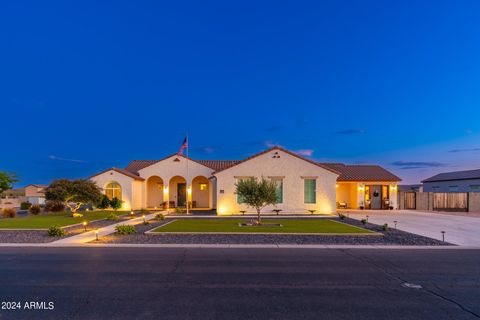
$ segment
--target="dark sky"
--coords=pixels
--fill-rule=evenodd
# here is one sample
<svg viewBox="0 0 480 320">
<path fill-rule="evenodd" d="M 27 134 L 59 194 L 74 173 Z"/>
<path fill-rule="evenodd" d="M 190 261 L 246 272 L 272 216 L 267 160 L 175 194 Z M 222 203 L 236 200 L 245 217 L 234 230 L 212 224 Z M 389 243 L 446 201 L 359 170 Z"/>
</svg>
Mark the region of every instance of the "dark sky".
<svg viewBox="0 0 480 320">
<path fill-rule="evenodd" d="M 0 1 L 0 94 L 2 141 L 0 152 L 0 170 L 16 172 L 21 180 L 19 186 L 31 183 L 47 183 L 59 177 L 85 177 L 111 166 L 124 166 L 132 159 L 157 159 L 177 151 L 187 131 L 190 137 L 190 156 L 200 159 L 241 159 L 276 143 L 317 160 L 381 164 L 403 178 L 408 183 L 414 183 L 437 172 L 479 167 L 480 159 L 480 1 L 474 1 L 265 1 L 17 1 Z"/>
</svg>

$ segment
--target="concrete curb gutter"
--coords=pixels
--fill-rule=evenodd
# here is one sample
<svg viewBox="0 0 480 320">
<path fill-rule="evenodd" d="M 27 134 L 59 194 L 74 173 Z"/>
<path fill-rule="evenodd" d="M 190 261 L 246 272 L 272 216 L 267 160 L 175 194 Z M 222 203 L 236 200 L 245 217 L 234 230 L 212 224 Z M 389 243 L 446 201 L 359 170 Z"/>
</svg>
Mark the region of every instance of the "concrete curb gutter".
<svg viewBox="0 0 480 320">
<path fill-rule="evenodd" d="M 115 248 L 198 248 L 237 249 L 265 249 L 269 248 L 288 249 L 335 249 L 339 250 L 346 249 L 359 249 L 394 250 L 480 250 L 480 246 L 416 246 L 386 245 L 305 245 L 283 244 L 130 244 L 126 243 L 122 244 L 94 243 L 84 244 L 86 243 L 66 243 L 64 244 L 51 242 L 53 243 L 4 243 L 0 244 L 0 247 L 35 247 L 44 248 L 67 247 L 90 248 L 100 248 L 104 247 Z"/>
</svg>

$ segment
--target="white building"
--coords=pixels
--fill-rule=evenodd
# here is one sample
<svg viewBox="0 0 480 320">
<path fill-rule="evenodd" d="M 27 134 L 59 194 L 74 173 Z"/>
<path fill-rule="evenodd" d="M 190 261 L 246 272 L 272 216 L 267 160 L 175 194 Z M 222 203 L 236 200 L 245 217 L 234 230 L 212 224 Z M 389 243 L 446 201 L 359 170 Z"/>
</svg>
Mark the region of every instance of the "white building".
<svg viewBox="0 0 480 320">
<path fill-rule="evenodd" d="M 117 197 L 123 201 L 124 209 L 163 208 L 186 207 L 187 201 L 193 210 L 214 210 L 221 215 L 237 214 L 241 211 L 253 212 L 253 210 L 240 202 L 235 193 L 235 183 L 241 179 L 252 177 L 264 177 L 277 181 L 277 206 L 265 208 L 263 212 L 270 212 L 274 209 L 282 209 L 281 213 L 306 213 L 309 209 L 321 214 L 334 212 L 339 204 L 354 209 L 361 207 L 376 209 L 392 207 L 396 208 L 396 189 L 399 178 L 379 166 L 349 166 L 341 164 L 319 163 L 282 148 L 274 147 L 243 160 L 194 160 L 175 154 L 159 160 L 134 160 L 124 169 L 110 168 L 91 177 L 109 198 Z"/>
</svg>

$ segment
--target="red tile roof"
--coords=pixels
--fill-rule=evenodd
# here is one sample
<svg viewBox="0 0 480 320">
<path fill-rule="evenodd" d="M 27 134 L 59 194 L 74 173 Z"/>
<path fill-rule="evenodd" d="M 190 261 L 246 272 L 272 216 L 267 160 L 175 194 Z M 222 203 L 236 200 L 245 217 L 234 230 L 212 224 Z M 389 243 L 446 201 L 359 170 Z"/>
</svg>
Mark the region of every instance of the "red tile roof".
<svg viewBox="0 0 480 320">
<path fill-rule="evenodd" d="M 246 161 L 274 150 L 280 150 L 291 155 L 340 175 L 336 181 L 401 181 L 401 179 L 385 169 L 377 165 L 347 165 L 340 163 L 320 163 L 301 156 L 295 153 L 280 147 L 273 147 L 242 160 L 198 160 L 190 159 L 213 170 L 216 173 L 237 165 Z M 124 169 L 114 168 L 108 169 L 93 176 L 96 176 L 109 170 L 113 170 L 139 180 L 145 180 L 139 176 L 139 170 L 140 170 L 175 155 L 174 154 L 159 160 L 132 160 Z"/>
<path fill-rule="evenodd" d="M 197 162 L 216 171 L 224 170 L 225 169 L 235 165 L 240 162 L 242 162 L 239 160 L 197 160 Z"/>
<path fill-rule="evenodd" d="M 241 161 L 237 160 L 199 160 L 189 159 L 216 171 L 218 171 L 234 165 Z M 162 160 L 134 160 L 129 163 L 124 169 L 138 176 L 138 171 Z"/>
<path fill-rule="evenodd" d="M 401 179 L 397 176 L 383 168 L 377 165 L 347 165 L 339 163 L 321 163 L 341 173 L 337 180 L 338 181 L 401 181 Z"/>
</svg>

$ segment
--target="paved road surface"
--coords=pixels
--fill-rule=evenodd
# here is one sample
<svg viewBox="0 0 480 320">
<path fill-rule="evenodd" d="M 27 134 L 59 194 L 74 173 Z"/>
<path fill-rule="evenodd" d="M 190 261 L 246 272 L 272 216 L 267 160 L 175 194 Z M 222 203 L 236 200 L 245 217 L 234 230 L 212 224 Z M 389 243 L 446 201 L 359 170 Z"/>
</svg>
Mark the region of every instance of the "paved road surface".
<svg viewBox="0 0 480 320">
<path fill-rule="evenodd" d="M 394 211 L 361 211 L 349 212 L 349 216 L 360 220 L 364 218 L 368 213 L 370 222 L 381 225 L 388 223 L 390 227 L 394 227 L 394 221 L 398 221 L 397 227 L 402 230 L 440 240 L 442 240 L 442 235 L 441 231 L 446 231 L 445 240 L 455 244 L 469 246 L 480 246 L 480 219 L 479 215 L 470 217 L 460 215 L 426 212 L 407 210 L 396 210 Z"/>
<path fill-rule="evenodd" d="M 32 310 L 0 311 L 0 319 L 312 319 L 477 319 L 480 314 L 480 251 L 470 250 L 382 250 L 354 249 L 350 250 L 302 249 L 173 249 L 151 248 L 0 248 L 0 301 L 20 301 L 23 307 L 25 301 L 54 302 L 54 310 Z M 401 286 L 406 283 L 423 286 L 421 289 Z"/>
</svg>

